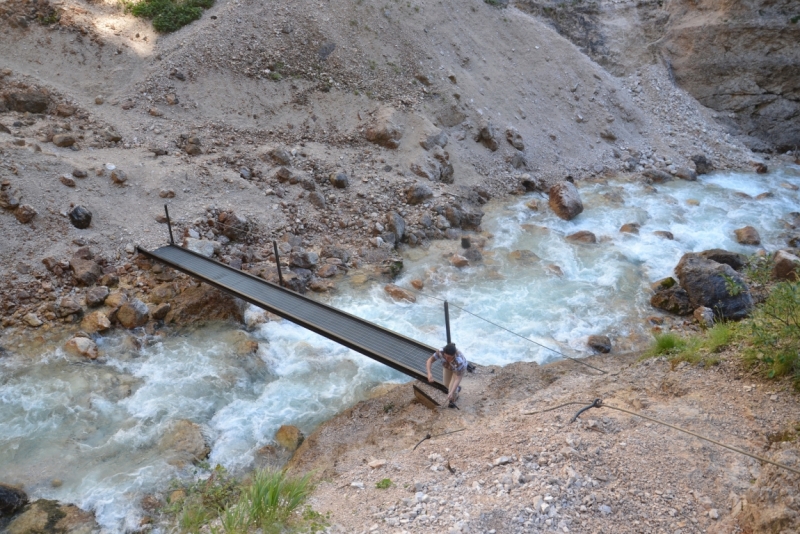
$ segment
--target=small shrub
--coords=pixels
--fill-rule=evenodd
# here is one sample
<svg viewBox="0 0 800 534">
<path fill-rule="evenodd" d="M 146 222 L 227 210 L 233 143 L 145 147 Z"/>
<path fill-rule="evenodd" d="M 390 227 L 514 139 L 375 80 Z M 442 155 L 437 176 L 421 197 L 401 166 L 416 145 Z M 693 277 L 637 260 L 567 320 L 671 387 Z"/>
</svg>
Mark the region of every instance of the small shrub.
<svg viewBox="0 0 800 534">
<path fill-rule="evenodd" d="M 769 378 L 792 376 L 796 390 L 800 390 L 800 283 L 782 282 L 775 285 L 765 302 L 759 306 L 746 323 L 751 337 L 747 340 L 750 346 L 745 350 L 745 357 L 749 362 L 762 368 Z"/>
<path fill-rule="evenodd" d="M 278 72 L 271 72 L 269 75 L 270 79 L 271 79 L 274 81 L 278 81 L 282 80 L 282 75 Z"/>
<path fill-rule="evenodd" d="M 175 31 L 188 24 L 200 18 L 203 10 L 212 7 L 215 0 L 143 0 L 136 2 L 123 0 L 123 4 L 126 10 L 135 16 L 152 20 L 154 29 L 161 33 L 167 33 Z"/>
<path fill-rule="evenodd" d="M 389 478 L 385 478 L 376 483 L 376 488 L 379 489 L 386 489 L 390 488 L 393 484 L 391 480 Z"/>
</svg>

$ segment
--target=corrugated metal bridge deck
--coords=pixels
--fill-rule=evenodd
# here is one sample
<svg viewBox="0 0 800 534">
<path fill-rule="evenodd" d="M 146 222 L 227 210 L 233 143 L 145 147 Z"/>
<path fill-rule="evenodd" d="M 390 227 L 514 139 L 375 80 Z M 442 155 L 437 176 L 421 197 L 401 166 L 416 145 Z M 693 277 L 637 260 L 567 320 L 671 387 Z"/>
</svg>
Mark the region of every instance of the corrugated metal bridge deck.
<svg viewBox="0 0 800 534">
<path fill-rule="evenodd" d="M 426 360 L 436 349 L 330 306 L 315 301 L 287 289 L 175 245 L 168 245 L 152 251 L 137 249 L 144 255 L 174 268 L 321 335 L 393 368 L 413 378 L 427 382 Z M 433 387 L 446 392 L 446 388 L 438 379 Z M 440 365 L 437 361 L 434 377 L 441 376 Z"/>
</svg>

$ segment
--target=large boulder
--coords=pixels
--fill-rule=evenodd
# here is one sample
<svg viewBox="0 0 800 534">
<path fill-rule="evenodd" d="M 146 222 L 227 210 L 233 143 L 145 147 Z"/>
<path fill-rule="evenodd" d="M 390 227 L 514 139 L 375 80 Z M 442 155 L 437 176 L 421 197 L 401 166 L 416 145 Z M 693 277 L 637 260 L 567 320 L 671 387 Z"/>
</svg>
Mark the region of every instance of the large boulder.
<svg viewBox="0 0 800 534">
<path fill-rule="evenodd" d="M 240 323 L 244 321 L 244 307 L 242 302 L 227 294 L 203 283 L 202 285 L 188 288 L 172 299 L 171 303 L 171 309 L 164 319 L 166 323 L 187 324 L 205 321 L 218 321 L 233 320 Z M 290 273 L 284 273 L 285 279 Z"/>
<path fill-rule="evenodd" d="M 28 496 L 24 491 L 15 487 L 0 483 L 0 517 L 13 515 L 25 506 L 28 502 Z"/>
<path fill-rule="evenodd" d="M 415 184 L 406 191 L 406 202 L 411 205 L 418 205 L 433 197 L 433 192 L 429 187 L 423 184 Z"/>
<path fill-rule="evenodd" d="M 208 258 L 213 256 L 219 248 L 219 244 L 218 242 L 202 239 L 188 237 L 184 239 L 184 244 L 187 249 Z"/>
<path fill-rule="evenodd" d="M 400 242 L 403 238 L 405 234 L 406 226 L 405 220 L 399 214 L 395 212 L 391 212 L 388 217 L 387 229 L 393 233 L 397 242 Z"/>
<path fill-rule="evenodd" d="M 777 280 L 797 281 L 799 277 L 797 273 L 800 273 L 800 258 L 797 256 L 785 250 L 779 250 L 774 253 L 773 260 L 772 276 Z"/>
<path fill-rule="evenodd" d="M 510 144 L 516 149 L 520 151 L 524 151 L 524 142 L 522 137 L 516 128 L 509 126 L 506 130 L 506 138 L 509 144 Z"/>
<path fill-rule="evenodd" d="M 179 420 L 174 423 L 160 441 L 158 447 L 161 452 L 167 456 L 168 463 L 179 467 L 191 463 L 195 463 L 203 460 L 208 456 L 210 449 L 206 443 L 199 425 L 187 420 Z"/>
<path fill-rule="evenodd" d="M 57 298 L 55 310 L 57 316 L 61 318 L 71 315 L 76 315 L 82 313 L 82 307 L 76 298 L 68 296 Z"/>
<path fill-rule="evenodd" d="M 282 425 L 275 434 L 275 440 L 277 444 L 291 452 L 293 452 L 298 449 L 303 442 L 305 438 L 299 428 L 291 425 Z"/>
<path fill-rule="evenodd" d="M 416 302 L 416 298 L 413 293 L 407 290 L 393 284 L 388 284 L 384 287 L 384 291 L 391 296 L 394 300 L 405 300 L 411 302 Z"/>
<path fill-rule="evenodd" d="M 690 302 L 688 293 L 681 287 L 676 286 L 669 288 L 660 290 L 651 296 L 650 304 L 654 307 L 666 311 L 673 314 L 684 316 L 691 314 L 694 309 Z"/>
<path fill-rule="evenodd" d="M 242 240 L 246 238 L 249 228 L 249 224 L 246 218 L 237 214 L 234 212 L 223 212 L 218 217 L 221 233 L 233 241 Z"/>
<path fill-rule="evenodd" d="M 85 297 L 87 306 L 92 307 L 97 307 L 103 304 L 105 300 L 109 295 L 109 291 L 108 287 L 104 286 L 99 286 L 91 288 L 87 291 Z"/>
<path fill-rule="evenodd" d="M 112 326 L 106 314 L 102 311 L 96 311 L 86 315 L 81 322 L 81 329 L 87 333 L 92 334 L 106 331 Z"/>
<path fill-rule="evenodd" d="M 740 274 L 735 271 L 731 266 L 703 258 L 694 253 L 687 253 L 682 257 L 675 270 L 679 280 L 680 285 L 688 294 L 692 309 L 703 306 L 712 309 L 718 317 L 728 319 L 742 319 L 748 315 L 754 304 L 749 288 Z"/>
<path fill-rule="evenodd" d="M 42 91 L 29 91 L 27 92 L 14 92 L 7 95 L 6 100 L 10 109 L 22 113 L 28 112 L 31 113 L 45 113 L 48 107 L 49 101 L 48 95 Z"/>
<path fill-rule="evenodd" d="M 77 257 L 73 257 L 69 262 L 70 267 L 73 272 L 73 277 L 78 284 L 88 286 L 95 284 L 99 278 L 103 275 L 103 270 L 97 263 L 89 259 L 81 259 Z"/>
<path fill-rule="evenodd" d="M 138 299 L 133 299 L 120 307 L 116 314 L 116 318 L 123 327 L 130 329 L 140 327 L 145 325 L 149 319 L 149 309 L 145 303 Z"/>
<path fill-rule="evenodd" d="M 591 232 L 586 230 L 582 230 L 566 236 L 566 240 L 574 243 L 593 244 L 597 243 L 597 238 L 595 234 Z"/>
<path fill-rule="evenodd" d="M 64 346 L 64 351 L 75 356 L 80 356 L 88 358 L 92 360 L 96 359 L 99 355 L 97 346 L 91 339 L 84 337 L 72 337 Z"/>
<path fill-rule="evenodd" d="M 21 197 L 18 191 L 14 189 L 12 189 L 10 183 L 6 181 L 0 184 L 0 208 L 8 210 L 16 210 L 20 205 Z"/>
<path fill-rule="evenodd" d="M 303 269 L 313 269 L 319 264 L 319 254 L 309 251 L 302 250 L 295 250 L 290 254 L 289 261 L 290 267 L 295 267 Z"/>
<path fill-rule="evenodd" d="M 25 224 L 30 223 L 34 219 L 38 212 L 31 206 L 26 204 L 22 204 L 14 212 L 14 216 L 20 223 Z"/>
<path fill-rule="evenodd" d="M 707 174 L 713 171 L 714 167 L 712 163 L 708 160 L 706 156 L 702 154 L 698 154 L 691 157 L 691 159 L 695 164 L 696 174 L 699 175 Z"/>
<path fill-rule="evenodd" d="M 739 271 L 747 264 L 747 257 L 742 254 L 721 249 L 711 249 L 698 253 L 699 257 L 731 266 L 734 270 Z"/>
<path fill-rule="evenodd" d="M 498 150 L 499 146 L 496 130 L 490 121 L 483 121 L 478 128 L 475 137 L 475 141 L 481 143 L 492 151 Z"/>
<path fill-rule="evenodd" d="M 394 149 L 398 147 L 404 132 L 403 127 L 395 122 L 395 109 L 387 106 L 379 110 L 370 126 L 367 127 L 365 134 L 366 139 L 371 142 L 387 148 Z"/>
<path fill-rule="evenodd" d="M 602 335 L 590 335 L 587 340 L 587 344 L 590 348 L 596 352 L 603 353 L 608 353 L 612 350 L 612 345 L 609 337 Z"/>
<path fill-rule="evenodd" d="M 563 181 L 552 186 L 549 190 L 549 206 L 559 217 L 565 220 L 571 220 L 583 211 L 583 205 L 577 189 L 574 184 L 568 181 Z"/>
<path fill-rule="evenodd" d="M 754 227 L 750 226 L 746 226 L 735 230 L 735 235 L 738 243 L 748 245 L 758 245 L 761 243 L 760 236 L 758 232 Z"/>
<path fill-rule="evenodd" d="M 150 302 L 157 304 L 168 302 L 176 296 L 177 292 L 175 284 L 167 282 L 168 283 L 163 283 L 155 287 L 150 293 L 149 298 Z"/>
<path fill-rule="evenodd" d="M 92 213 L 88 209 L 80 205 L 76 205 L 69 213 L 69 218 L 72 225 L 79 229 L 85 229 L 90 226 L 92 218 Z"/>
<path fill-rule="evenodd" d="M 92 513 L 83 510 L 72 504 L 63 504 L 53 500 L 39 499 L 28 506 L 2 531 L 7 534 L 37 534 L 41 533 L 76 534 L 87 534 L 101 531 Z"/>
</svg>

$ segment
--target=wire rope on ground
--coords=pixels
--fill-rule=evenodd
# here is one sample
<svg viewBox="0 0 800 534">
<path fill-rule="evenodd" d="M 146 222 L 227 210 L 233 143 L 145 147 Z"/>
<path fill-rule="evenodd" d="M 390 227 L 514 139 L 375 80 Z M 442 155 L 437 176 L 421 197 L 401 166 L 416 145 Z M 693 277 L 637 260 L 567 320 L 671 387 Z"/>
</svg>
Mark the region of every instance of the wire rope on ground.
<svg viewBox="0 0 800 534">
<path fill-rule="evenodd" d="M 767 463 L 796 474 L 800 475 L 800 470 L 748 452 L 713 439 L 693 431 L 688 430 L 652 417 L 616 406 L 606 404 L 601 399 L 598 399 L 587 405 L 574 416 L 570 422 L 573 422 L 582 413 L 591 408 L 607 408 L 629 414 L 673 429 L 711 443 L 734 452 L 741 454 L 762 462 Z M 531 415 L 543 413 L 556 410 L 563 407 L 576 404 L 584 404 L 586 403 L 569 402 L 558 406 L 539 411 L 523 413 L 522 415 Z"/>
</svg>

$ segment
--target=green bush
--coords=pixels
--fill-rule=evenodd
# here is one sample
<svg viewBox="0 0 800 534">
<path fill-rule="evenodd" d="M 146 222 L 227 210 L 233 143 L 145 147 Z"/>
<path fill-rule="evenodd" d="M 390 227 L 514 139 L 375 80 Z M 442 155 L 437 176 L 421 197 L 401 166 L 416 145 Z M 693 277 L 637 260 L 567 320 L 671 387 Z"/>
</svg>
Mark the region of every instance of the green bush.
<svg viewBox="0 0 800 534">
<path fill-rule="evenodd" d="M 795 388 L 800 390 L 800 285 L 796 282 L 782 282 L 775 285 L 764 303 L 758 307 L 744 325 L 748 328 L 749 338 L 745 340 L 749 345 L 744 351 L 746 359 L 751 363 L 763 369 L 766 375 L 770 378 L 793 376 Z"/>
<path fill-rule="evenodd" d="M 154 29 L 159 32 L 166 33 L 175 31 L 201 17 L 203 9 L 207 9 L 213 6 L 215 0 L 142 0 L 138 2 L 124 1 L 125 9 L 135 16 L 152 20 Z"/>
<path fill-rule="evenodd" d="M 388 478 L 385 478 L 376 483 L 376 488 L 381 489 L 387 489 L 393 485 L 392 481 Z"/>
</svg>

